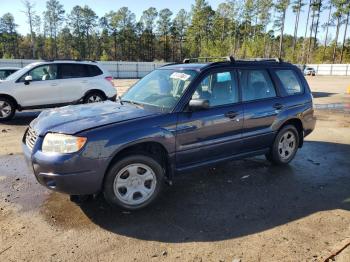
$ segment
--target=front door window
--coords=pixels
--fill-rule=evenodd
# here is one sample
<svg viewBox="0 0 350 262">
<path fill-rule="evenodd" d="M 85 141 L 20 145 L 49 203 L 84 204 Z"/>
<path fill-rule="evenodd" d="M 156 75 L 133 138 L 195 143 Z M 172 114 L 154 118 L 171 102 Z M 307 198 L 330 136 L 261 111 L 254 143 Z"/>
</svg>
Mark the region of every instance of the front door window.
<svg viewBox="0 0 350 262">
<path fill-rule="evenodd" d="M 57 79 L 57 65 L 53 64 L 48 64 L 50 65 L 45 65 L 39 66 L 31 70 L 23 76 L 21 77 L 20 82 L 24 82 L 25 81 L 25 77 L 29 75 L 32 77 L 32 81 L 42 81 L 53 80 Z"/>
<path fill-rule="evenodd" d="M 236 81 L 234 81 L 234 77 L 233 72 L 225 71 L 226 72 L 213 73 L 204 78 L 199 85 L 193 95 L 191 99 L 201 99 L 208 100 L 210 107 L 232 104 L 237 103 L 239 100 L 238 86 Z"/>
</svg>

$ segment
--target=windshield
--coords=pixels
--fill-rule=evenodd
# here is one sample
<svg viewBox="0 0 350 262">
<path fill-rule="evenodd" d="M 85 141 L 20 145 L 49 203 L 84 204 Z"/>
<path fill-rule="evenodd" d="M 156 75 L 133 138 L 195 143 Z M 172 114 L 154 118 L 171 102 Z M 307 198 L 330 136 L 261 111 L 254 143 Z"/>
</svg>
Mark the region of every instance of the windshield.
<svg viewBox="0 0 350 262">
<path fill-rule="evenodd" d="M 127 91 L 121 98 L 122 102 L 127 102 L 144 105 L 148 105 L 163 109 L 169 111 L 174 107 L 179 100 L 182 95 L 187 87 L 197 74 L 197 72 L 192 70 L 159 69 L 152 72 L 143 78 Z"/>
<path fill-rule="evenodd" d="M 24 74 L 29 69 L 32 67 L 33 67 L 31 63 L 30 65 L 28 65 L 25 67 L 17 71 L 6 78 L 5 80 L 15 80 Z"/>
</svg>

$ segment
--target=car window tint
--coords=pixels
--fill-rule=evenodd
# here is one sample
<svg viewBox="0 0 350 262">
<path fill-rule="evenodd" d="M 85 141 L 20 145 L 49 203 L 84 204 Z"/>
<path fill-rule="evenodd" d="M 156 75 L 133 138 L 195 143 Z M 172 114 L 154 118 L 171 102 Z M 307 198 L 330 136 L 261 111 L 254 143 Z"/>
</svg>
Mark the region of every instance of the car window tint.
<svg viewBox="0 0 350 262">
<path fill-rule="evenodd" d="M 94 65 L 86 65 L 86 68 L 87 66 L 89 76 L 92 77 L 97 76 L 103 74 L 103 73 L 99 67 Z"/>
<path fill-rule="evenodd" d="M 3 70 L 0 70 L 0 80 L 2 80 L 6 78 L 7 77 L 6 74 L 7 76 L 7 71 Z"/>
<path fill-rule="evenodd" d="M 242 86 L 242 95 L 243 101 L 249 101 L 263 99 L 277 96 L 276 95 L 276 92 L 270 77 L 266 70 L 239 70 L 239 74 L 240 82 Z"/>
<path fill-rule="evenodd" d="M 44 65 L 36 67 L 31 70 L 21 77 L 20 81 L 23 82 L 25 81 L 25 77 L 29 75 L 32 77 L 32 81 L 42 81 L 53 80 L 57 79 L 57 65 L 55 64 L 47 64 L 49 65 Z"/>
<path fill-rule="evenodd" d="M 88 77 L 89 75 L 87 68 L 84 64 L 60 64 L 60 78 L 62 79 L 77 78 Z"/>
<path fill-rule="evenodd" d="M 2 73 L 4 74 L 2 75 L 0 70 L 0 79 L 5 79 L 9 76 L 17 71 L 18 70 L 6 70 Z"/>
<path fill-rule="evenodd" d="M 297 77 L 297 76 L 293 70 L 276 70 L 276 73 L 282 84 L 287 93 L 290 95 L 298 94 L 303 92 L 302 86 L 299 81 Z"/>
<path fill-rule="evenodd" d="M 238 89 L 237 82 L 236 82 L 232 72 L 219 72 L 221 73 L 216 73 L 208 75 L 207 77 L 203 79 L 197 88 L 192 97 L 192 99 L 201 99 L 208 100 L 210 107 L 235 103 L 239 101 Z"/>
</svg>

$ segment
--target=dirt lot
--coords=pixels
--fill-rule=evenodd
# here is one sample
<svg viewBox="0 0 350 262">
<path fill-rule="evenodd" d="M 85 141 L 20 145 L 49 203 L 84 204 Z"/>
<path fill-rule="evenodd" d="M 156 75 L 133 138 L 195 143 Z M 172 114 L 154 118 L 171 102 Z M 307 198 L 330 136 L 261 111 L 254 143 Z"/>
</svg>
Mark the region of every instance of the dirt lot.
<svg viewBox="0 0 350 262">
<path fill-rule="evenodd" d="M 25 164 L 21 151 L 21 138 L 26 127 L 39 112 L 18 113 L 13 123 L 0 125 L 0 261 L 209 261 L 272 261 L 323 261 L 334 253 L 336 261 L 350 261 L 350 247 L 344 249 L 350 242 L 350 95 L 346 93 L 350 78 L 338 77 L 314 77 L 308 79 L 315 96 L 316 112 L 318 119 L 316 130 L 310 135 L 292 163 L 286 167 L 273 167 L 261 157 L 232 162 L 218 167 L 180 176 L 171 187 L 167 188 L 161 198 L 154 206 L 138 212 L 126 212 L 111 208 L 100 198 L 78 206 L 70 202 L 68 196 L 46 190 L 37 183 Z M 119 94 L 135 80 L 116 80 Z"/>
</svg>

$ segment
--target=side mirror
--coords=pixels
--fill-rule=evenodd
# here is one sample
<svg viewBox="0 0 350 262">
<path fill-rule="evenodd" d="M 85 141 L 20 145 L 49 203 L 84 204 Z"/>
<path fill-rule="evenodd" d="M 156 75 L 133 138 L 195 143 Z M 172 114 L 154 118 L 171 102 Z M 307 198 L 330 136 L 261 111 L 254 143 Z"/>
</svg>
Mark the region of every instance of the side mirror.
<svg viewBox="0 0 350 262">
<path fill-rule="evenodd" d="M 24 80 L 25 80 L 24 83 L 26 85 L 28 85 L 32 80 L 32 76 L 28 75 L 27 75 Z"/>
<path fill-rule="evenodd" d="M 208 109 L 210 105 L 209 106 L 209 102 L 208 100 L 200 99 L 193 99 L 191 100 L 190 100 L 189 104 L 189 108 L 190 110 L 195 111 L 203 109 Z"/>
</svg>

